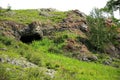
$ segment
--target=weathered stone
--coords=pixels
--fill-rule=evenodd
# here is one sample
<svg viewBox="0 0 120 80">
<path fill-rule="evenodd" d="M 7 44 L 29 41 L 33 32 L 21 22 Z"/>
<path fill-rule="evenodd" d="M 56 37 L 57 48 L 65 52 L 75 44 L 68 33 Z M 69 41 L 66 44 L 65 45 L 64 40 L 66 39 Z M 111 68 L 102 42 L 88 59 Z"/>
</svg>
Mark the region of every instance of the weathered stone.
<svg viewBox="0 0 120 80">
<path fill-rule="evenodd" d="M 82 60 L 84 61 L 88 61 L 90 60 L 86 57 L 83 57 Z"/>
<path fill-rule="evenodd" d="M 0 48 L 0 50 L 5 51 L 7 51 L 7 48 Z"/>
<path fill-rule="evenodd" d="M 91 61 L 95 61 L 98 60 L 97 56 L 93 55 L 87 58 Z"/>
<path fill-rule="evenodd" d="M 66 30 L 66 29 L 78 29 L 84 32 L 88 32 L 90 30 L 88 29 L 87 21 L 85 15 L 83 15 L 80 13 L 73 10 L 73 11 L 69 12 L 67 16 L 65 19 L 63 19 L 63 21 L 59 24 L 59 26 L 62 26 L 60 28 L 62 28 L 63 30 Z M 76 17 L 75 16 L 76 15 Z M 81 16 L 80 15 L 81 15 Z M 77 18 L 76 18 L 77 17 Z"/>
<path fill-rule="evenodd" d="M 8 58 L 7 61 L 8 62 L 12 61 Z"/>
<path fill-rule="evenodd" d="M 46 74 L 50 76 L 52 78 L 56 77 L 55 76 L 56 71 L 53 69 L 47 69 Z"/>
<path fill-rule="evenodd" d="M 43 11 L 46 12 L 51 12 L 58 11 L 56 9 L 52 8 L 42 8 L 40 9 L 37 10 L 43 12 Z"/>
<path fill-rule="evenodd" d="M 25 27 L 27 27 L 25 25 L 17 23 L 13 21 L 0 21 L 0 27 L 4 29 L 0 32 L 2 32 L 4 36 L 8 36 L 9 37 L 13 36 L 17 39 L 19 39 L 20 36 L 19 31 L 20 30 L 24 28 Z"/>
<path fill-rule="evenodd" d="M 113 22 L 112 18 L 107 18 L 106 20 L 105 18 L 105 23 L 106 27 L 110 27 L 115 26 L 117 25 Z"/>
<path fill-rule="evenodd" d="M 38 66 L 30 62 L 26 61 L 26 59 L 24 58 L 16 59 L 12 59 L 5 55 L 1 55 L 0 59 L 0 63 L 1 61 L 2 63 L 6 62 L 11 64 L 20 66 L 24 68 L 29 67 L 35 67 Z"/>
<path fill-rule="evenodd" d="M 42 39 L 43 36 L 42 25 L 40 21 L 35 21 L 31 23 L 27 26 L 29 27 L 26 27 L 20 31 L 20 37 L 21 35 L 20 40 L 23 42 L 28 43 L 33 41 L 34 40 L 38 40 Z"/>
<path fill-rule="evenodd" d="M 104 63 L 102 64 L 109 65 L 111 64 L 111 62 L 106 60 L 102 62 Z"/>
<path fill-rule="evenodd" d="M 82 12 L 78 10 L 74 10 L 72 11 L 78 14 L 79 14 L 80 17 L 82 17 L 86 18 L 86 15 Z"/>
<path fill-rule="evenodd" d="M 106 53 L 111 54 L 116 53 L 116 49 L 114 45 L 110 44 L 106 47 L 106 50 L 105 48 Z"/>
</svg>

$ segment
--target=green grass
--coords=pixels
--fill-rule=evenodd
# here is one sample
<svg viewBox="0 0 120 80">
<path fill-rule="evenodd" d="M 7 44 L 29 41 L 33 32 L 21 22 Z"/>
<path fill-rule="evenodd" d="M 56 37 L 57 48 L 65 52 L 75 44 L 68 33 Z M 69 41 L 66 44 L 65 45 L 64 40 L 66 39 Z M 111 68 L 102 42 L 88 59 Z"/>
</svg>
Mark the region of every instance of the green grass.
<svg viewBox="0 0 120 80">
<path fill-rule="evenodd" d="M 54 12 L 45 12 L 48 13 L 50 15 L 54 15 L 52 16 L 46 16 L 48 17 L 44 16 L 38 14 L 41 13 L 37 10 L 35 9 L 31 10 L 29 9 L 27 10 L 19 10 L 5 11 L 1 12 L 0 19 L 1 20 L 9 20 L 21 23 L 26 24 L 28 24 L 34 21 L 39 21 L 43 22 L 50 21 L 54 24 L 54 23 L 58 23 L 59 22 L 63 20 L 61 19 L 64 19 L 66 17 L 67 13 L 65 12 L 56 11 Z"/>
<path fill-rule="evenodd" d="M 120 76 L 119 78 L 120 73 L 120 69 L 115 68 L 110 66 L 106 66 L 98 63 L 84 62 L 71 58 L 69 58 L 59 54 L 55 54 L 51 52 L 47 51 L 50 45 L 54 45 L 53 44 L 52 40 L 45 39 L 41 41 L 35 41 L 30 45 L 25 44 L 20 42 L 11 42 L 12 44 L 8 46 L 9 45 L 5 45 L 5 43 L 3 43 L 1 44 L 9 50 L 5 51 L 0 51 L 0 55 L 4 56 L 5 55 L 6 55 L 12 58 L 15 58 L 20 59 L 18 58 L 22 57 L 26 58 L 29 61 L 39 66 L 40 67 L 45 67 L 47 68 L 56 70 L 55 78 L 51 79 L 49 76 L 45 75 L 41 72 L 42 70 L 38 68 L 30 68 L 24 69 L 26 68 L 21 68 L 20 66 L 16 66 L 11 64 L 5 63 L 1 63 L 2 67 L 1 65 L 1 70 L 6 69 L 4 70 L 9 69 L 11 70 L 9 71 L 1 72 L 0 76 L 1 75 L 6 77 L 6 80 L 19 80 L 24 78 L 24 80 L 40 80 L 38 79 L 45 80 L 79 80 L 119 80 Z M 19 48 L 15 48 L 16 45 L 20 47 Z M 5 74 L 2 74 L 3 73 Z"/>
<path fill-rule="evenodd" d="M 117 80 L 119 77 L 116 76 L 119 75 L 119 71 L 117 71 L 117 69 L 111 67 L 105 66 L 99 64 L 91 63 L 82 62 L 77 60 L 72 59 L 61 56 L 59 56 L 52 54 L 46 54 L 51 58 L 47 60 L 49 60 L 49 61 L 54 63 L 55 65 L 55 63 L 60 64 L 60 71 L 66 74 L 66 75 L 70 75 L 64 80 L 68 80 L 67 79 L 71 80 L 75 78 L 75 80 L 107 80 L 111 79 L 109 80 L 115 80 L 113 79 Z M 53 61 L 51 60 L 52 58 L 53 60 Z M 60 73 L 61 77 L 62 77 L 62 76 Z M 116 75 L 113 74 L 115 73 Z"/>
<path fill-rule="evenodd" d="M 62 56 L 64 55 L 59 55 L 58 53 L 54 54 L 56 53 L 51 53 L 47 51 L 48 47 L 52 44 L 52 41 L 50 41 L 46 39 L 42 41 L 32 42 L 37 44 L 32 45 L 33 47 L 36 45 L 40 46 L 38 47 L 36 47 L 34 48 L 41 52 L 43 52 L 41 51 L 46 52 L 42 54 L 46 54 L 46 57 L 45 62 L 48 63 L 49 63 L 49 67 L 53 69 L 56 69 L 57 69 L 59 73 L 55 75 L 60 75 L 55 79 L 59 80 L 60 77 L 63 77 L 63 80 L 74 80 L 72 79 L 77 80 L 110 80 L 108 79 L 112 80 L 116 80 L 120 77 L 115 76 L 118 75 L 119 75 L 119 70 L 115 68 L 108 66 L 103 65 L 98 63 L 90 63 L 89 61 L 89 63 L 76 60 L 77 59 L 73 59 L 66 57 Z M 58 66 L 60 66 L 56 68 L 56 65 Z M 64 74 L 64 75 L 61 74 L 65 73 Z M 116 75 L 114 75 L 115 72 Z M 46 65 L 45 63 L 44 65 Z M 45 43 L 47 44 L 44 44 Z"/>
</svg>

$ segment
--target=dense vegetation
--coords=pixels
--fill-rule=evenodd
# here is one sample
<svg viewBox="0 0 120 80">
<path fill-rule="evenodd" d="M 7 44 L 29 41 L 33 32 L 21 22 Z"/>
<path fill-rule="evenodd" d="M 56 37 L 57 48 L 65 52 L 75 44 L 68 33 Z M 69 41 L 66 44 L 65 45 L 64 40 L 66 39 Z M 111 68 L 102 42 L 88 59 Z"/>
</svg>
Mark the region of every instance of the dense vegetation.
<svg viewBox="0 0 120 80">
<path fill-rule="evenodd" d="M 98 10 L 100 9 L 95 8 L 91 13 L 90 16 L 87 17 L 88 22 L 91 27 L 90 28 L 91 32 L 90 30 L 90 34 L 87 35 L 89 35 L 89 39 L 91 43 L 92 45 L 93 43 L 93 45 L 96 49 L 98 51 L 106 53 L 105 51 L 106 47 L 108 47 L 110 44 L 117 45 L 120 43 L 116 40 L 114 39 L 117 37 L 118 31 L 117 33 L 118 25 L 105 25 L 105 18 L 103 14 L 102 16 L 102 11 Z"/>
</svg>

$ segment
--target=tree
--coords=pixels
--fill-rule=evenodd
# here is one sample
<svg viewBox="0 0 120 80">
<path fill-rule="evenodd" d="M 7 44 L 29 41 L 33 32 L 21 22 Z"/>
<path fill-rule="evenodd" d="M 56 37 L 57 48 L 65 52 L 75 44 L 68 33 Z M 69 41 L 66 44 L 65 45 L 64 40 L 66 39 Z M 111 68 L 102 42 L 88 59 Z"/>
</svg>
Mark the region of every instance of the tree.
<svg viewBox="0 0 120 80">
<path fill-rule="evenodd" d="M 112 16 L 114 17 L 114 16 L 113 12 L 117 10 L 119 10 L 119 15 L 120 13 L 120 0 L 109 0 L 104 8 L 111 13 Z"/>
</svg>

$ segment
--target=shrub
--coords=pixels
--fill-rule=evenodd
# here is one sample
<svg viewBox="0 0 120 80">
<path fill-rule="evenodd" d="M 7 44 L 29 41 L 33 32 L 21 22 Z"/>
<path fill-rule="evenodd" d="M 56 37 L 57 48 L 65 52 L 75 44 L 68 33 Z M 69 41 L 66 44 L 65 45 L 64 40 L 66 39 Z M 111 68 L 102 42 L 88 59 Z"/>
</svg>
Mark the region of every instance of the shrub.
<svg viewBox="0 0 120 80">
<path fill-rule="evenodd" d="M 114 41 L 115 43 L 115 38 L 117 34 L 116 29 L 116 27 L 115 26 L 109 27 L 109 28 L 105 26 L 104 18 L 100 10 L 98 9 L 94 9 L 92 13 L 90 14 L 92 15 L 87 17 L 88 23 L 90 27 L 90 33 L 87 35 L 89 35 L 89 39 L 91 43 L 96 49 L 95 48 L 96 51 L 105 52 L 105 46 L 111 43 L 113 44 Z"/>
</svg>

